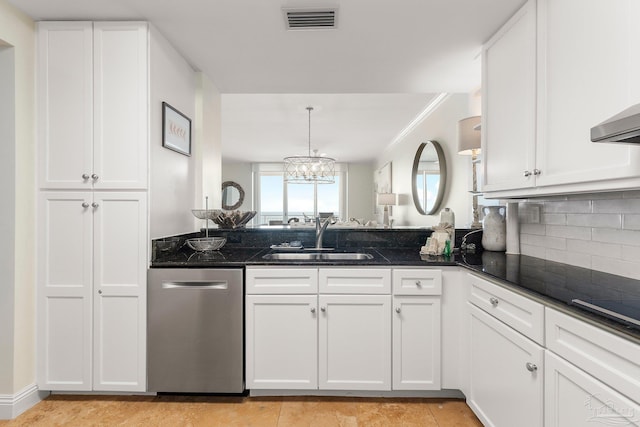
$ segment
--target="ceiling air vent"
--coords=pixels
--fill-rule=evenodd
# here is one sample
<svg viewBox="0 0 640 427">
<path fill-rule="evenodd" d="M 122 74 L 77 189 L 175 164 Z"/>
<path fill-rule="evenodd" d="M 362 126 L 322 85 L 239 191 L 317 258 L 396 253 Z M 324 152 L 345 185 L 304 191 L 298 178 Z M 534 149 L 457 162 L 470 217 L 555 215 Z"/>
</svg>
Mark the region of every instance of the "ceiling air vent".
<svg viewBox="0 0 640 427">
<path fill-rule="evenodd" d="M 328 8 L 326 9 L 283 9 L 285 16 L 287 28 L 289 30 L 322 29 L 336 29 L 336 21 L 337 9 L 333 8 Z"/>
</svg>

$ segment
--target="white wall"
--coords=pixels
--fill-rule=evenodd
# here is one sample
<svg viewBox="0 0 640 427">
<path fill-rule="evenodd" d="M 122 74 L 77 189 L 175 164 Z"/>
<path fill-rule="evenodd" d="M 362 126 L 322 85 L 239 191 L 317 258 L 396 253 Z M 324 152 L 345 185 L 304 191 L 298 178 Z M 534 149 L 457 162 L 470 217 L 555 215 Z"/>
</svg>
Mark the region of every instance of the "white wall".
<svg viewBox="0 0 640 427">
<path fill-rule="evenodd" d="M 194 121 L 195 117 L 197 80 L 193 69 L 157 30 L 151 25 L 150 32 L 150 204 L 150 239 L 194 231 L 193 217 L 190 211 L 195 205 L 197 162 L 201 160 L 195 154 L 189 157 L 162 147 L 162 101 L 166 102 L 192 120 L 192 153 L 195 152 L 195 142 Z"/>
<path fill-rule="evenodd" d="M 392 191 L 398 194 L 398 206 L 393 207 L 391 217 L 394 221 L 394 225 L 413 226 L 430 226 L 439 224 L 439 214 L 427 216 L 419 214 L 413 202 L 411 174 L 415 153 L 421 143 L 431 140 L 439 142 L 444 151 L 447 167 L 447 180 L 441 208 L 448 207 L 454 211 L 456 218 L 456 227 L 461 228 L 469 225 L 471 214 L 471 197 L 469 193 L 471 166 L 470 156 L 457 155 L 457 124 L 460 119 L 470 116 L 470 111 L 475 102 L 470 102 L 469 94 L 451 94 L 444 101 L 408 134 L 401 140 L 386 150 L 377 157 L 376 169 L 388 162 L 392 162 Z"/>
<path fill-rule="evenodd" d="M 8 97 L 0 102 L 0 114 L 12 123 L 0 123 L 2 129 L 0 155 L 1 180 L 0 197 L 2 207 L 0 213 L 1 232 L 0 259 L 4 260 L 0 268 L 1 283 L 0 288 L 0 394 L 14 394 L 35 382 L 35 277 L 34 273 L 35 233 L 35 75 L 35 23 L 4 0 L 0 0 L 0 43 L 2 67 L 13 67 L 13 79 L 3 70 L 0 97 Z"/>
<path fill-rule="evenodd" d="M 193 208 L 201 208 L 205 206 L 205 197 L 208 197 L 209 208 L 221 207 L 221 199 L 222 168 L 221 141 L 221 95 L 217 88 L 213 85 L 206 75 L 197 72 L 199 86 L 197 94 L 196 117 L 196 128 L 197 132 L 196 145 L 196 155 L 199 159 L 198 172 L 196 179 L 196 196 Z M 201 220 L 193 218 L 196 229 L 202 226 Z"/>
</svg>

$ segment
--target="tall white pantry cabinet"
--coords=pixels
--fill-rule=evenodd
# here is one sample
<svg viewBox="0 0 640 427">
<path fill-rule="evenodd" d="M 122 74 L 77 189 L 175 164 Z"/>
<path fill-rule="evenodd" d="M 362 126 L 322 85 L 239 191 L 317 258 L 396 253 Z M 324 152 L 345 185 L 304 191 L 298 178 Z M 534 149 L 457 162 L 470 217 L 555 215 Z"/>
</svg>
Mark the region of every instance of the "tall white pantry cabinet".
<svg viewBox="0 0 640 427">
<path fill-rule="evenodd" d="M 40 22 L 38 26 L 38 62 L 37 93 L 38 117 L 38 220 L 37 287 L 38 335 L 37 383 L 41 390 L 98 391 L 146 391 L 146 286 L 148 218 L 147 210 L 149 101 L 148 92 L 148 24 L 140 22 Z"/>
</svg>

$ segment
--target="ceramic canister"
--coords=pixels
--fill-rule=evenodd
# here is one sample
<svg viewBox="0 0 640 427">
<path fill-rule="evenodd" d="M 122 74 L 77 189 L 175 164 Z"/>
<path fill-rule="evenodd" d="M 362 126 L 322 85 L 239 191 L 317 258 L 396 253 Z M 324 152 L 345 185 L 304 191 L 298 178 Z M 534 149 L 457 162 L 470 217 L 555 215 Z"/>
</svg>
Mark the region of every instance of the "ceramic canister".
<svg viewBox="0 0 640 427">
<path fill-rule="evenodd" d="M 506 247 L 506 229 L 505 212 L 506 210 L 504 206 L 487 206 L 482 209 L 485 215 L 483 222 L 483 226 L 482 245 L 484 250 L 495 251 L 505 251 Z"/>
</svg>

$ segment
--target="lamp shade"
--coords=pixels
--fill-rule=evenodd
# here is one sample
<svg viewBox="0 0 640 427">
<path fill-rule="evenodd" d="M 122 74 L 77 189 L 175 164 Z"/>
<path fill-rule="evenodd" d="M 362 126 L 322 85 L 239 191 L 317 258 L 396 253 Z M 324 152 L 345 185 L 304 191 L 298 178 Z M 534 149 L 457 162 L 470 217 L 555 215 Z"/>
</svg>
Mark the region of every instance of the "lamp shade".
<svg viewBox="0 0 640 427">
<path fill-rule="evenodd" d="M 472 150 L 476 150 L 479 151 L 481 147 L 481 134 L 479 130 L 479 126 L 481 121 L 481 116 L 473 116 L 460 120 L 458 123 L 458 153 L 464 155 L 472 155 Z"/>
<path fill-rule="evenodd" d="M 397 196 L 395 193 L 378 193 L 377 202 L 378 200 L 378 205 L 395 205 Z"/>
</svg>

